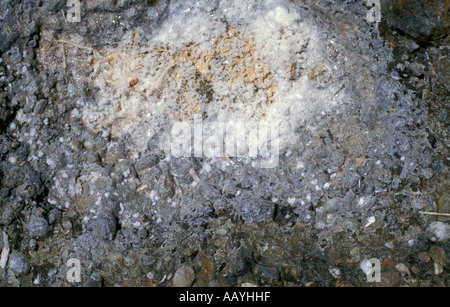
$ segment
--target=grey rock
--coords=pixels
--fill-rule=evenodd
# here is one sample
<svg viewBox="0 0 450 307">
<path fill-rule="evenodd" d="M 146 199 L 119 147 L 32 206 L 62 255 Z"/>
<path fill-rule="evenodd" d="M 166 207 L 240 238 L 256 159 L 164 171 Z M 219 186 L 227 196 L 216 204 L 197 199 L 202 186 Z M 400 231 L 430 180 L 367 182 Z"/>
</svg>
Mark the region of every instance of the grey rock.
<svg viewBox="0 0 450 307">
<path fill-rule="evenodd" d="M 29 273 L 31 268 L 29 263 L 28 260 L 23 253 L 16 250 L 14 250 L 10 256 L 9 261 L 9 268 L 16 274 L 20 276 L 24 276 L 28 274 Z"/>
<path fill-rule="evenodd" d="M 48 102 L 46 101 L 48 100 L 42 99 L 40 100 L 36 103 L 35 109 L 34 107 L 34 112 L 37 114 L 42 114 L 44 112 L 45 108 L 46 107 Z"/>
<path fill-rule="evenodd" d="M 105 211 L 101 211 L 92 225 L 92 230 L 96 236 L 97 236 L 102 239 L 107 240 L 113 240 L 115 236 L 117 229 L 117 223 L 115 217 L 109 212 Z"/>
<path fill-rule="evenodd" d="M 29 248 L 34 251 L 35 250 L 37 249 L 38 245 L 36 240 L 35 239 L 31 239 L 29 243 Z"/>
<path fill-rule="evenodd" d="M 48 218 L 49 224 L 52 225 L 57 222 L 61 219 L 62 215 L 61 211 L 57 209 L 52 209 L 49 213 Z"/>
<path fill-rule="evenodd" d="M 192 267 L 186 265 L 182 265 L 175 273 L 173 279 L 173 286 L 176 287 L 190 287 L 193 285 L 195 278 L 195 273 Z"/>
<path fill-rule="evenodd" d="M 418 41 L 425 42 L 428 40 L 435 40 L 444 37 L 449 33 L 448 20 L 448 8 L 446 5 L 445 1 L 437 0 L 406 0 L 402 1 L 390 0 L 385 0 L 383 3 L 383 12 L 389 25 L 400 30 Z"/>
<path fill-rule="evenodd" d="M 428 250 L 430 246 L 430 242 L 429 237 L 425 234 L 419 234 L 415 240 L 415 243 L 418 249 L 422 251 L 426 251 Z"/>
<path fill-rule="evenodd" d="M 417 63 L 412 63 L 408 65 L 409 70 L 410 69 L 414 76 L 419 77 L 423 76 L 425 73 L 425 66 L 423 64 Z"/>
<path fill-rule="evenodd" d="M 47 235 L 49 228 L 48 221 L 41 217 L 32 217 L 28 225 L 28 229 L 30 237 L 40 238 L 44 237 Z"/>
<path fill-rule="evenodd" d="M 32 113 L 34 111 L 37 101 L 37 100 L 36 96 L 32 95 L 26 98 L 26 102 L 24 106 L 23 111 L 26 113 Z"/>
<path fill-rule="evenodd" d="M 435 235 L 440 242 L 447 240 L 450 238 L 450 225 L 446 223 L 440 222 L 434 222 L 432 223 L 431 223 L 428 229 L 429 231 Z"/>
<path fill-rule="evenodd" d="M 237 205 L 240 214 L 245 221 L 249 223 L 260 222 L 273 218 L 275 211 L 275 205 L 270 201 L 262 199 L 251 199 L 247 200 L 239 201 Z"/>
<path fill-rule="evenodd" d="M 1 214 L 0 220 L 0 224 L 7 226 L 11 224 L 16 218 L 19 213 L 23 208 L 24 207 L 24 203 L 23 202 L 13 198 L 8 200 L 3 207 Z"/>
<path fill-rule="evenodd" d="M 5 53 L 14 42 L 18 37 L 19 35 L 18 33 L 14 33 L 10 34 L 6 33 L 1 33 L 0 36 L 0 52 Z"/>
<path fill-rule="evenodd" d="M 160 157 L 159 156 L 155 154 L 150 154 L 152 155 L 148 155 L 138 160 L 135 166 L 136 171 L 142 171 L 146 169 L 150 168 L 157 165 L 160 161 Z"/>
</svg>

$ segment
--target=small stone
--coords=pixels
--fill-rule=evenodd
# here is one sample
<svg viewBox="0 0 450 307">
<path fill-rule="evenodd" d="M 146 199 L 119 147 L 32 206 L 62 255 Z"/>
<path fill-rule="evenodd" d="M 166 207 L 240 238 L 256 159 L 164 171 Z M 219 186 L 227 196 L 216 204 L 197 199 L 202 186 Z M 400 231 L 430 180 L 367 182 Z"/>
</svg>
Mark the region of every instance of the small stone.
<svg viewBox="0 0 450 307">
<path fill-rule="evenodd" d="M 418 49 L 419 49 L 420 46 L 415 42 L 412 40 L 406 40 L 405 45 L 404 43 L 406 50 L 410 53 L 411 53 Z"/>
<path fill-rule="evenodd" d="M 62 214 L 60 210 L 56 209 L 54 209 L 50 211 L 48 217 L 49 224 L 52 225 L 61 219 Z"/>
<path fill-rule="evenodd" d="M 31 268 L 29 263 L 27 259 L 24 254 L 18 251 L 14 250 L 11 255 L 9 259 L 9 267 L 11 271 L 20 276 L 24 276 L 28 274 Z"/>
<path fill-rule="evenodd" d="M 31 96 L 26 98 L 26 102 L 23 108 L 24 113 L 30 113 L 34 111 L 37 101 L 37 100 L 36 96 Z"/>
<path fill-rule="evenodd" d="M 32 217 L 28 226 L 29 233 L 30 237 L 41 238 L 45 237 L 49 229 L 48 221 L 41 217 Z"/>
<path fill-rule="evenodd" d="M 390 249 L 393 249 L 394 247 L 394 243 L 392 242 L 389 242 L 385 243 L 385 246 Z"/>
<path fill-rule="evenodd" d="M 332 276 L 336 279 L 338 279 L 341 275 L 341 271 L 337 268 L 331 268 L 329 271 Z"/>
<path fill-rule="evenodd" d="M 401 263 L 400 263 L 396 265 L 395 269 L 403 275 L 408 275 L 410 274 L 410 270 L 409 269 L 405 264 Z"/>
<path fill-rule="evenodd" d="M 221 236 L 225 236 L 228 232 L 226 229 L 220 228 L 222 229 L 219 229 L 216 231 L 217 235 Z"/>
<path fill-rule="evenodd" d="M 159 164 L 160 160 L 160 158 L 158 155 L 152 154 L 147 156 L 146 156 L 138 160 L 135 166 L 136 171 L 142 171 L 155 166 Z"/>
<path fill-rule="evenodd" d="M 68 218 L 63 218 L 62 222 L 61 220 L 61 225 L 63 229 L 67 231 L 71 229 L 72 227 L 72 223 L 70 219 Z"/>
<path fill-rule="evenodd" d="M 245 282 L 247 283 L 242 283 L 241 286 L 243 288 L 255 288 L 258 286 L 254 284 L 249 282 Z"/>
<path fill-rule="evenodd" d="M 365 226 L 365 228 L 367 228 L 371 226 L 376 223 L 376 218 L 377 217 L 373 216 L 369 218 L 368 221 L 368 222 Z"/>
<path fill-rule="evenodd" d="M 409 66 L 409 68 L 413 74 L 417 77 L 421 77 L 422 76 L 425 74 L 425 66 L 421 64 L 417 63 L 411 63 Z"/>
<path fill-rule="evenodd" d="M 415 275 L 419 275 L 420 274 L 420 270 L 417 266 L 413 266 L 411 269 L 411 270 Z"/>
<path fill-rule="evenodd" d="M 449 239 L 450 237 L 450 225 L 446 224 L 448 223 L 438 222 L 434 222 L 432 223 L 431 223 L 428 229 L 429 231 L 435 235 L 439 242 L 441 242 Z"/>
<path fill-rule="evenodd" d="M 44 111 L 47 105 L 47 100 L 45 99 L 40 99 L 36 104 L 35 109 L 34 107 L 34 112 L 37 114 L 42 114 Z"/>
<path fill-rule="evenodd" d="M 29 246 L 30 250 L 35 251 L 37 248 L 37 241 L 35 239 L 31 239 L 29 243 Z"/>
<path fill-rule="evenodd" d="M 427 254 L 429 253 L 423 252 L 421 252 L 418 254 L 418 258 L 421 262 L 428 263 L 431 261 L 431 257 Z"/>
<path fill-rule="evenodd" d="M 418 249 L 422 251 L 427 251 L 429 248 L 430 244 L 429 237 L 425 234 L 419 234 L 415 240 L 415 243 Z"/>
<path fill-rule="evenodd" d="M 434 270 L 435 268 L 434 274 L 437 275 L 441 275 L 444 271 L 444 265 L 443 265 L 439 263 L 435 262 L 434 265 Z"/>
<path fill-rule="evenodd" d="M 190 287 L 193 285 L 195 278 L 195 273 L 192 267 L 186 265 L 182 265 L 176 272 L 173 278 L 173 286 L 176 287 Z"/>
<path fill-rule="evenodd" d="M 94 233 L 95 234 L 100 238 L 106 240 L 110 240 L 110 241 L 114 239 L 117 229 L 117 223 L 115 218 L 110 212 L 106 211 L 101 211 L 98 215 L 96 220 L 93 222 L 92 229 Z"/>
</svg>

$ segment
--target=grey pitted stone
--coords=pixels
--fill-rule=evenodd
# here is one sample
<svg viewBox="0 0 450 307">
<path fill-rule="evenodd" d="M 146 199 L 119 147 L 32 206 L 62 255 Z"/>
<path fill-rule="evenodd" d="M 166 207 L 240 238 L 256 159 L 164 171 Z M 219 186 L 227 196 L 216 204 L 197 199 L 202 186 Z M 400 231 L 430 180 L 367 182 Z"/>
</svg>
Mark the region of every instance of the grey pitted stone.
<svg viewBox="0 0 450 307">
<path fill-rule="evenodd" d="M 31 237 L 41 238 L 47 235 L 49 228 L 49 226 L 47 220 L 41 217 L 32 217 L 28 225 L 28 227 L 29 233 Z"/>
<path fill-rule="evenodd" d="M 116 218 L 109 212 L 105 211 L 101 211 L 93 222 L 92 225 L 92 230 L 96 236 L 102 239 L 107 240 L 113 240 L 115 236 L 117 229 L 117 225 Z"/>
<path fill-rule="evenodd" d="M 20 276 L 23 276 L 28 274 L 31 268 L 28 260 L 22 252 L 15 250 L 14 249 L 10 256 L 8 264 L 10 269 L 16 274 Z"/>
</svg>

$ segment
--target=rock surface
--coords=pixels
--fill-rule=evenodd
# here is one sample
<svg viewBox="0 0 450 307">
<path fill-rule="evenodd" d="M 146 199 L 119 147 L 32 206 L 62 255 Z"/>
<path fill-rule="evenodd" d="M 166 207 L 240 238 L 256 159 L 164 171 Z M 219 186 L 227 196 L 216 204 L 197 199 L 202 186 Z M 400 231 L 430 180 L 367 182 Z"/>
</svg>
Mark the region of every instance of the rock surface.
<svg viewBox="0 0 450 307">
<path fill-rule="evenodd" d="M 83 1 L 80 24 L 68 22 L 65 1 L 3 0 L 0 5 L 0 233 L 8 240 L 0 243 L 5 269 L 0 269 L 0 286 L 173 286 L 237 286 L 250 283 L 256 286 L 450 286 L 448 262 L 448 221 L 418 212 L 448 212 L 448 141 L 449 53 L 445 1 L 383 1 L 382 23 L 367 20 L 367 1 L 289 0 L 272 1 L 240 0 L 203 2 L 187 0 Z M 251 113 L 251 120 L 273 116 L 292 127 L 280 149 L 276 168 L 260 168 L 261 160 L 233 155 L 211 158 L 205 155 L 177 158 L 167 149 L 172 124 L 197 113 L 205 123 L 217 121 L 216 112 L 224 107 L 238 116 Z M 382 283 L 369 283 L 359 267 L 362 260 L 375 258 L 381 262 Z M 66 274 L 69 260 L 81 263 L 81 282 L 68 282 Z M 256 60 L 261 55 L 267 67 Z"/>
</svg>

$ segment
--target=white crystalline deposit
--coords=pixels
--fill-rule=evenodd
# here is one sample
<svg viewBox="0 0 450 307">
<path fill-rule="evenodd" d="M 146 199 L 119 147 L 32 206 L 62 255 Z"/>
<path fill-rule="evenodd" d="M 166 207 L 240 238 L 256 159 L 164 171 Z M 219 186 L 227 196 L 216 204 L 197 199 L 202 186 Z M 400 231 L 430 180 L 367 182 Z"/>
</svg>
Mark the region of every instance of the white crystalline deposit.
<svg viewBox="0 0 450 307">
<path fill-rule="evenodd" d="M 112 137 L 127 137 L 128 146 L 136 152 L 146 151 L 149 140 L 158 134 L 169 135 L 174 122 L 191 122 L 195 115 L 201 115 L 204 121 L 225 123 L 230 121 L 244 123 L 247 128 L 258 127 L 259 123 L 281 122 L 281 145 L 300 121 L 317 110 L 326 111 L 335 103 L 333 98 L 341 86 L 333 81 L 331 66 L 324 54 L 326 44 L 317 37 L 318 26 L 305 10 L 288 0 L 271 1 L 249 0 L 229 1 L 179 1 L 172 5 L 169 16 L 155 33 L 149 34 L 143 29 L 138 29 L 125 38 L 122 47 L 100 51 L 104 56 L 94 64 L 93 83 L 101 89 L 96 100 L 88 102 L 80 101 L 83 122 L 91 129 L 110 133 Z M 266 141 L 253 138 L 249 141 L 260 143 Z M 161 144 L 166 149 L 168 144 Z"/>
</svg>

